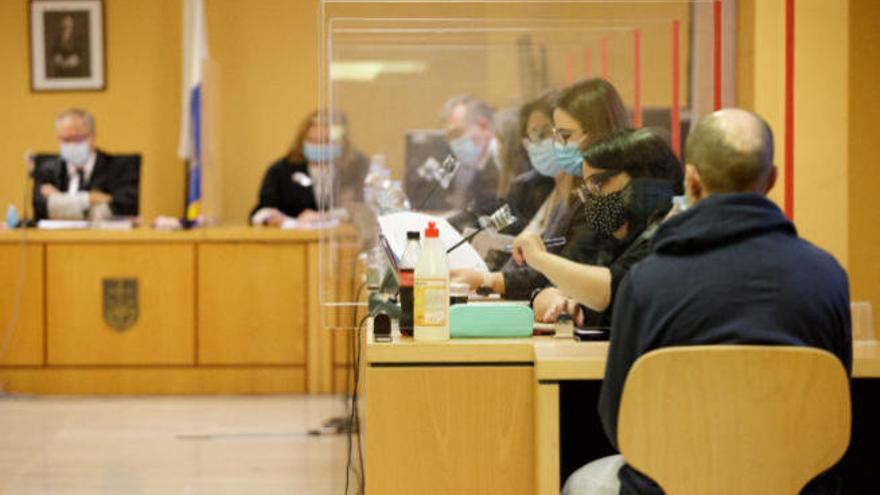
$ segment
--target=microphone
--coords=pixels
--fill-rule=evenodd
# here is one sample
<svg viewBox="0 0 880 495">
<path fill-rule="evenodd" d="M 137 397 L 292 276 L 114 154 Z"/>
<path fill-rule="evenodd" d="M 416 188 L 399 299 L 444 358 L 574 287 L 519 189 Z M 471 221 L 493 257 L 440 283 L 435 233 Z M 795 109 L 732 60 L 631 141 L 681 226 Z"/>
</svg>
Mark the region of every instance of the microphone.
<svg viewBox="0 0 880 495">
<path fill-rule="evenodd" d="M 514 224 L 518 219 L 513 215 L 509 205 L 504 204 L 489 216 L 484 216 L 479 219 L 480 228 L 473 232 L 451 247 L 445 252 L 450 253 L 464 243 L 469 241 L 480 232 L 489 229 L 499 232 Z"/>
<path fill-rule="evenodd" d="M 33 152 L 31 149 L 27 149 L 24 154 L 25 165 L 27 173 L 25 177 L 23 194 L 22 215 L 19 221 L 19 226 L 26 227 L 30 225 L 29 212 L 29 208 L 33 201 L 33 187 L 31 183 L 31 180 L 35 179 L 35 157 Z"/>
<path fill-rule="evenodd" d="M 498 232 L 503 230 L 512 225 L 517 221 L 517 217 L 513 215 L 511 210 L 508 204 L 504 204 L 489 216 L 480 217 L 478 221 L 482 229 L 491 228 Z"/>
<path fill-rule="evenodd" d="M 451 155 L 448 155 L 441 164 L 437 165 L 436 160 L 430 159 L 420 168 L 418 172 L 420 176 L 434 181 L 434 186 L 418 206 L 417 210 L 423 210 L 440 187 L 446 191 L 460 167 L 460 162 Z"/>
</svg>

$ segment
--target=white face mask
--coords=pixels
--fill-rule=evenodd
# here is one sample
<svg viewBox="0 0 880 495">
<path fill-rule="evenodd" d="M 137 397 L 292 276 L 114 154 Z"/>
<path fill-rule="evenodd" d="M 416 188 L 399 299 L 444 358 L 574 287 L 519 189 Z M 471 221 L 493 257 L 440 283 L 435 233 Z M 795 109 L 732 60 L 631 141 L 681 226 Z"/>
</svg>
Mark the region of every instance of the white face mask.
<svg viewBox="0 0 880 495">
<path fill-rule="evenodd" d="M 478 164 L 483 155 L 484 151 L 472 138 L 471 133 L 468 133 L 448 143 L 455 156 L 462 165 L 474 167 Z"/>
<path fill-rule="evenodd" d="M 81 141 L 83 142 L 68 143 L 62 142 L 60 146 L 60 156 L 68 163 L 76 167 L 79 167 L 84 165 L 88 159 L 90 152 L 90 147 L 88 141 Z"/>
</svg>

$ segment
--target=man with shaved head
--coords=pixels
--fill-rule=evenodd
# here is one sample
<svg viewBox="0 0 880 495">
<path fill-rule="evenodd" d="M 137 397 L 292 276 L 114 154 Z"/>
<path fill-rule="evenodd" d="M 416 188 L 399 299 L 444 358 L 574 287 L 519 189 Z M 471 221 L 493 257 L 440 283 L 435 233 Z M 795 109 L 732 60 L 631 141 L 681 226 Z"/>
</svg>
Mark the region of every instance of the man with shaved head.
<svg viewBox="0 0 880 495">
<path fill-rule="evenodd" d="M 727 344 L 793 345 L 819 348 L 832 352 L 850 372 L 852 352 L 848 282 L 846 274 L 831 255 L 798 237 L 795 227 L 765 194 L 773 187 L 777 174 L 773 161 L 773 133 L 758 115 L 740 109 L 724 109 L 703 118 L 687 138 L 685 188 L 690 207 L 665 222 L 654 235 L 651 255 L 632 268 L 620 286 L 614 307 L 608 360 L 598 408 L 607 437 L 616 445 L 619 403 L 627 373 L 638 357 L 654 349 L 673 346 Z M 628 467 L 620 456 L 611 456 L 589 463 L 570 477 L 564 489 L 564 494 L 659 494 L 663 492 L 648 478 Z M 840 478 L 834 468 L 810 482 L 801 493 L 810 494 L 840 493 Z"/>
</svg>

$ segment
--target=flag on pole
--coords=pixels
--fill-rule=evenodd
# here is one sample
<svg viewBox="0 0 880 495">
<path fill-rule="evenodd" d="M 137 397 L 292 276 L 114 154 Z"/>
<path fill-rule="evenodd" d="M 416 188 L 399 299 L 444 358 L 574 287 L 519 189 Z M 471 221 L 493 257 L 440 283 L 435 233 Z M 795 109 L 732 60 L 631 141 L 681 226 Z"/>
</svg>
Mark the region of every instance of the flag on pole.
<svg viewBox="0 0 880 495">
<path fill-rule="evenodd" d="M 186 220 L 197 222 L 201 215 L 201 179 L 203 150 L 202 143 L 203 134 L 202 115 L 202 64 L 208 57 L 208 52 L 204 13 L 203 0 L 184 0 L 183 5 L 183 54 L 181 120 L 181 130 L 179 142 L 178 156 L 187 161 L 188 177 L 186 211 Z"/>
</svg>

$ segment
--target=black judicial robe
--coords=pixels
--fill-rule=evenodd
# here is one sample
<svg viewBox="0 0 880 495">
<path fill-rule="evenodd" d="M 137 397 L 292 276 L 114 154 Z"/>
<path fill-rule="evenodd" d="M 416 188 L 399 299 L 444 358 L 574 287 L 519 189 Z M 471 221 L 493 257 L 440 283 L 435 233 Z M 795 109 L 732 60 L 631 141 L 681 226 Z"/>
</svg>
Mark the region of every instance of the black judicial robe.
<svg viewBox="0 0 880 495">
<path fill-rule="evenodd" d="M 139 211 L 139 184 L 141 159 L 140 155 L 111 155 L 96 149 L 96 159 L 91 176 L 87 182 L 79 187 L 81 191 L 99 191 L 113 196 L 109 207 L 113 214 L 119 216 L 137 216 Z M 50 184 L 61 191 L 66 191 L 69 186 L 70 179 L 66 162 L 57 155 L 41 155 L 35 157 L 33 197 L 33 205 L 36 221 L 48 218 L 48 208 L 47 199 L 40 192 L 41 185 Z"/>
</svg>

